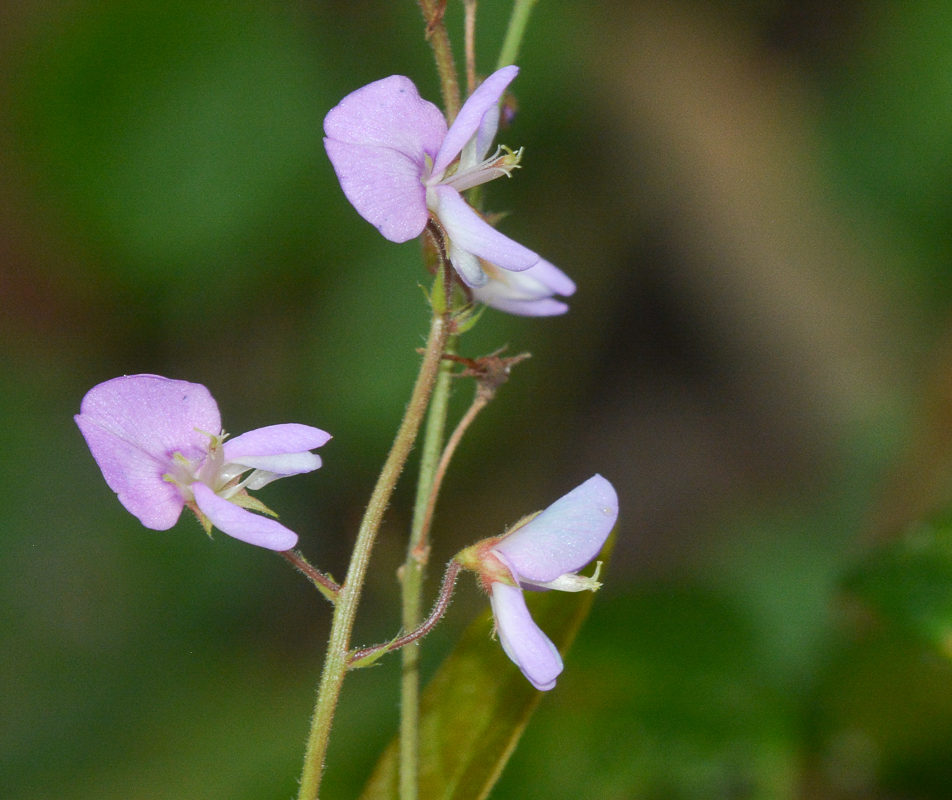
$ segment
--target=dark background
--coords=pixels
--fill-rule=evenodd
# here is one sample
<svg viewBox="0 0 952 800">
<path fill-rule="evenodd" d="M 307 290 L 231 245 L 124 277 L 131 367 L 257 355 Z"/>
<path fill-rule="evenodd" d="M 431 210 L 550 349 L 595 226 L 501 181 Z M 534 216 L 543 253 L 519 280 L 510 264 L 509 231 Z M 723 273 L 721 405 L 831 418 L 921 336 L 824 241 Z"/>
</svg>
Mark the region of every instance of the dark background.
<svg viewBox="0 0 952 800">
<path fill-rule="evenodd" d="M 500 141 L 525 150 L 521 171 L 488 187 L 489 207 L 513 212 L 503 230 L 564 269 L 580 286 L 566 317 L 522 320 L 490 310 L 462 346 L 466 354 L 532 351 L 463 444 L 436 517 L 434 562 L 546 505 L 597 471 L 612 480 L 622 500 L 617 552 L 590 621 L 493 795 L 499 798 L 947 798 L 952 796 L 952 665 L 938 648 L 883 620 L 843 589 L 843 577 L 868 551 L 948 495 L 946 394 L 952 243 L 952 6 L 946 2 L 598 2 L 543 0 L 535 9 L 514 85 L 520 112 Z M 207 384 L 230 432 L 294 420 L 331 431 L 321 471 L 272 485 L 261 493 L 320 567 L 342 576 L 358 521 L 409 394 L 427 321 L 418 243 L 386 243 L 345 201 L 321 145 L 321 119 L 349 91 L 388 74 L 407 74 L 435 102 L 439 86 L 413 2 L 80 1 L 6 3 L 0 13 L 0 537 L 0 790 L 5 798 L 276 800 L 293 796 L 331 610 L 279 557 L 219 535 L 211 542 L 187 515 L 168 533 L 145 531 L 108 490 L 71 418 L 88 388 L 117 375 L 148 372 Z M 326 796 L 354 798 L 397 721 L 397 658 L 348 680 L 331 750 Z M 399 617 L 396 581 L 412 495 L 408 479 L 394 498 L 357 629 L 362 643 L 395 634 Z M 483 603 L 468 578 L 445 622 L 423 650 L 428 675 Z M 492 71 L 510 6 L 486 0 L 479 5 L 479 71 Z M 461 3 L 450 0 L 446 16 L 460 53 Z M 464 409 L 472 388 L 458 384 L 454 412 Z"/>
</svg>

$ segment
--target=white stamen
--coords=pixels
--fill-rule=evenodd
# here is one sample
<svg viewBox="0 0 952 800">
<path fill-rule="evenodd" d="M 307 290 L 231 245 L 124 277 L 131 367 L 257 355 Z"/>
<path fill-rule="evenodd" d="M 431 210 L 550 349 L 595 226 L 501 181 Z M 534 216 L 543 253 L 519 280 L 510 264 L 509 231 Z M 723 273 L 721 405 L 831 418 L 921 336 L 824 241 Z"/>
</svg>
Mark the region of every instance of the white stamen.
<svg viewBox="0 0 952 800">
<path fill-rule="evenodd" d="M 602 585 L 597 579 L 599 575 L 602 562 L 598 561 L 595 571 L 591 577 L 579 575 L 575 573 L 565 573 L 552 581 L 546 582 L 530 581 L 520 577 L 520 583 L 531 586 L 568 592 L 597 591 Z"/>
<path fill-rule="evenodd" d="M 440 178 L 439 184 L 450 186 L 460 192 L 489 181 L 504 176 L 510 176 L 513 169 L 518 168 L 523 150 L 514 151 L 504 146 L 499 146 L 493 155 L 479 163 L 465 169 L 460 170 L 449 176 Z"/>
</svg>

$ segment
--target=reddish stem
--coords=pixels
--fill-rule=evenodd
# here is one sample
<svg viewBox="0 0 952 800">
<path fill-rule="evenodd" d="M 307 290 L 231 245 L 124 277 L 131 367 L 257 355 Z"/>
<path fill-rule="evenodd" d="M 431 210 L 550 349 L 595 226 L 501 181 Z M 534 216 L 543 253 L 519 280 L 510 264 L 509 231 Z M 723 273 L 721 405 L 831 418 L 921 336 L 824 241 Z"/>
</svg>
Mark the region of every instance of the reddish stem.
<svg viewBox="0 0 952 800">
<path fill-rule="evenodd" d="M 450 603 L 455 587 L 456 580 L 462 567 L 459 563 L 453 560 L 448 565 L 444 576 L 440 594 L 429 617 L 415 630 L 390 642 L 376 645 L 352 652 L 348 657 L 348 663 L 351 664 L 383 650 L 397 650 L 422 638 L 433 629 L 445 613 Z"/>
<path fill-rule="evenodd" d="M 332 603 L 337 596 L 341 587 L 326 575 L 315 568 L 297 551 L 289 550 L 278 553 L 283 557 L 296 569 L 313 582 Z"/>
</svg>

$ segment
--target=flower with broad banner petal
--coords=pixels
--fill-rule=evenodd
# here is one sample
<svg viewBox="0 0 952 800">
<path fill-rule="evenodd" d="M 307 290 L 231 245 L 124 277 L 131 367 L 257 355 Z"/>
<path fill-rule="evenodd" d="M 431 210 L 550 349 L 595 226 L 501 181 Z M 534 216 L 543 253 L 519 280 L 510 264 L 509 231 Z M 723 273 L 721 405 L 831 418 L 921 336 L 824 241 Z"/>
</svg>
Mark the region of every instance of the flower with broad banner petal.
<svg viewBox="0 0 952 800">
<path fill-rule="evenodd" d="M 186 504 L 195 512 L 208 533 L 213 525 L 238 540 L 281 552 L 295 547 L 297 535 L 276 521 L 250 512 L 247 508 L 272 514 L 261 502 L 246 493 L 281 477 L 313 471 L 321 466 L 321 458 L 310 451 L 325 444 L 332 436 L 322 430 L 302 424 L 280 424 L 257 429 L 229 439 L 222 429 L 218 407 L 207 388 L 198 384 L 151 375 L 117 377 L 96 386 L 85 395 L 76 421 L 109 487 L 116 492 L 121 503 L 149 529 L 166 530 L 174 525 Z"/>
<path fill-rule="evenodd" d="M 595 475 L 541 512 L 518 524 L 515 529 L 502 536 L 484 540 L 458 554 L 456 558 L 463 566 L 478 573 L 484 588 L 489 594 L 500 642 L 509 657 L 538 690 L 551 690 L 563 668 L 562 660 L 557 648 L 532 619 L 523 596 L 523 589 L 551 589 L 573 592 L 598 589 L 597 574 L 591 577 L 579 576 L 577 571 L 593 560 L 603 546 L 617 519 L 618 511 L 617 494 L 609 481 L 599 475 Z"/>
<path fill-rule="evenodd" d="M 498 126 L 500 97 L 519 71 L 515 66 L 507 66 L 490 75 L 466 101 L 450 129 L 438 108 L 420 97 L 410 78 L 393 75 L 352 92 L 327 114 L 324 123 L 326 149 L 345 194 L 358 212 L 392 242 L 405 242 L 421 234 L 432 214 L 446 234 L 447 255 L 463 282 L 471 288 L 485 287 L 490 280 L 480 261 L 494 268 L 519 273 L 543 263 L 546 267 L 524 282 L 498 281 L 499 285 L 486 291 L 482 302 L 520 314 L 543 315 L 557 313 L 552 305 L 535 305 L 530 312 L 528 304 L 556 294 L 570 294 L 575 285 L 552 265 L 542 262 L 537 254 L 498 232 L 467 204 L 459 193 L 510 172 L 517 167 L 521 154 L 501 147 L 488 156 Z"/>
</svg>

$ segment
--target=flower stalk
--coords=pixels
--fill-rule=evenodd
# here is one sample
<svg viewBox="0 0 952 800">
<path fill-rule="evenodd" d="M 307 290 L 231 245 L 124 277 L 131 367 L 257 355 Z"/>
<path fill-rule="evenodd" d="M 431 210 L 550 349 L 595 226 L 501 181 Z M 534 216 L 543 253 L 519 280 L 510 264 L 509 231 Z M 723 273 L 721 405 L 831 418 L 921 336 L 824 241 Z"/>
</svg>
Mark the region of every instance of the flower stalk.
<svg viewBox="0 0 952 800">
<path fill-rule="evenodd" d="M 378 653 L 391 651 L 402 648 L 407 652 L 406 646 L 417 642 L 433 630 L 447 610 L 454 591 L 457 577 L 464 566 L 453 559 L 447 566 L 444 576 L 440 593 L 429 616 L 416 629 L 389 642 L 368 647 L 352 652 L 349 657 L 349 664 L 355 666 Z"/>
<path fill-rule="evenodd" d="M 318 570 L 309 563 L 299 551 L 288 550 L 280 553 L 294 568 L 308 578 L 327 600 L 335 604 L 341 587 L 328 576 Z"/>
</svg>

